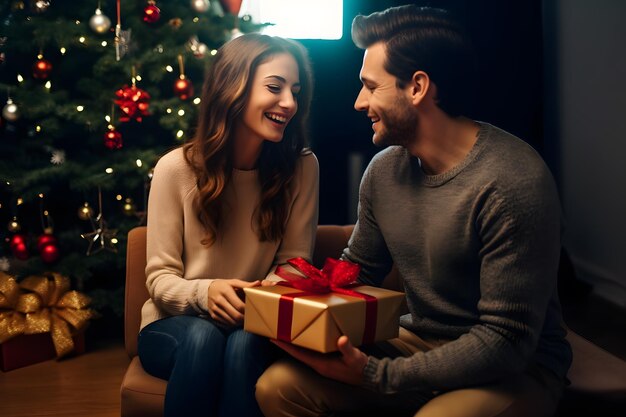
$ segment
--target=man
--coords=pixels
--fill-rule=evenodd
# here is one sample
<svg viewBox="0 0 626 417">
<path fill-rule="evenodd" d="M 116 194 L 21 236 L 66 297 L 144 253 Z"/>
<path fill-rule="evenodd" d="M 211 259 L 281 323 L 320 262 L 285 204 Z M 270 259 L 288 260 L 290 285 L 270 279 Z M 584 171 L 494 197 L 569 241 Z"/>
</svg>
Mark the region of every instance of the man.
<svg viewBox="0 0 626 417">
<path fill-rule="evenodd" d="M 364 351 L 352 346 L 344 335 L 338 341 L 339 355 L 322 355 L 281 342 L 274 342 L 300 361 L 288 359 L 273 364 L 258 381 L 256 396 L 265 416 L 313 416 L 362 411 L 388 413 L 395 409 L 419 416 L 550 416 L 557 406 L 571 361 L 571 350 L 565 338 L 556 286 L 560 246 L 560 207 L 553 177 L 537 153 L 526 143 L 497 127 L 463 117 L 466 88 L 473 80 L 473 60 L 469 42 L 444 11 L 410 5 L 354 18 L 351 34 L 356 45 L 365 50 L 360 76 L 363 86 L 355 102 L 355 109 L 366 112 L 372 123 L 374 144 L 388 147 L 373 158 L 361 181 L 358 220 L 343 258 L 361 264 L 360 282 L 378 286 L 395 262 L 403 279 L 410 314 L 401 317 L 400 337 Z"/>
</svg>

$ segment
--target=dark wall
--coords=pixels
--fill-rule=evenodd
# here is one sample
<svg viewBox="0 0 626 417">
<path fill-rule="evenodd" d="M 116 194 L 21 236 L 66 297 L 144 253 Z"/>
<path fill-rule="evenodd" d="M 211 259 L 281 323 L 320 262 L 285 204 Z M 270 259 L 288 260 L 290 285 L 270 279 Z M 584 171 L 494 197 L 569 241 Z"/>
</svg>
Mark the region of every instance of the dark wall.
<svg viewBox="0 0 626 417">
<path fill-rule="evenodd" d="M 520 137 L 542 152 L 544 147 L 542 110 L 543 112 L 541 0 L 433 0 L 412 2 L 416 4 L 445 8 L 458 15 L 471 36 L 479 58 L 479 87 L 475 107 L 469 117 L 494 124 Z M 350 154 L 359 153 L 366 164 L 379 149 L 371 143 L 372 130 L 365 114 L 353 110 L 353 104 L 360 87 L 358 75 L 362 59 L 362 51 L 353 46 L 350 37 L 350 27 L 353 17 L 358 14 L 368 14 L 388 7 L 409 3 L 405 1 L 379 0 L 344 0 L 344 37 L 337 41 L 302 40 L 309 51 L 313 62 L 316 86 L 311 117 L 311 132 L 312 146 L 320 162 L 320 224 L 344 224 L 352 221 L 354 213 L 349 200 L 351 190 L 348 169 Z"/>
</svg>

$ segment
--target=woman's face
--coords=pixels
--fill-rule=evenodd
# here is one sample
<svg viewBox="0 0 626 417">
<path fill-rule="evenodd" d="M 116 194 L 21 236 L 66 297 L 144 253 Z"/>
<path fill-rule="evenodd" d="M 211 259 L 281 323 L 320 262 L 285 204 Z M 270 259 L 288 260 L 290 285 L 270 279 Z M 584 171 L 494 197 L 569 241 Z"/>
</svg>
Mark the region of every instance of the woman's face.
<svg viewBox="0 0 626 417">
<path fill-rule="evenodd" d="M 258 66 L 253 78 L 250 92 L 237 134 L 249 141 L 261 143 L 265 140 L 279 143 L 282 139 L 285 128 L 295 114 L 298 108 L 297 97 L 300 91 L 299 69 L 296 60 L 289 53 L 282 53 L 273 56 Z"/>
</svg>

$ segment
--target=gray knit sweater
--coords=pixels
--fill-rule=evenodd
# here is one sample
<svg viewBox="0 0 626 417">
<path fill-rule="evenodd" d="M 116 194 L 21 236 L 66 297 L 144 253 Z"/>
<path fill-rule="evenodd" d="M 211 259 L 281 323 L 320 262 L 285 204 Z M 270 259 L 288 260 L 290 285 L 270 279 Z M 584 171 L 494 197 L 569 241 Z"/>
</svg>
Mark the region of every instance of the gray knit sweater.
<svg viewBox="0 0 626 417">
<path fill-rule="evenodd" d="M 491 125 L 482 123 L 477 141 L 465 160 L 448 172 L 431 176 L 423 174 L 418 160 L 401 147 L 389 147 L 375 156 L 367 168 L 361 183 L 358 221 L 344 257 L 363 266 L 360 281 L 377 286 L 395 262 L 403 279 L 410 313 L 401 318 L 401 326 L 421 336 L 451 341 L 425 353 L 419 353 L 407 358 L 381 359 L 370 357 L 365 370 L 364 385 L 379 392 L 390 393 L 412 390 L 445 390 L 485 383 L 523 371 L 532 363 L 538 363 L 564 378 L 571 362 L 571 349 L 566 340 L 556 288 L 560 249 L 561 215 L 557 191 L 551 174 L 538 154 L 523 141 Z"/>
</svg>

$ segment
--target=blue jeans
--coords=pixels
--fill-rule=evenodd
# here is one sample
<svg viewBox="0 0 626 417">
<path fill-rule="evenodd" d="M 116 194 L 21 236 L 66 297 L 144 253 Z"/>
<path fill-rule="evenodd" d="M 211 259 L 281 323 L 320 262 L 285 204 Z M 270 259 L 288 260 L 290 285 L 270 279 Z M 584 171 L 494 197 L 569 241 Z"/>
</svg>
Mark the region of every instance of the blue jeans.
<svg viewBox="0 0 626 417">
<path fill-rule="evenodd" d="M 138 340 L 138 353 L 143 367 L 151 375 L 168 380 L 165 401 L 164 413 L 165 417 L 180 416 L 263 416 L 255 399 L 255 389 L 256 381 L 264 371 L 278 356 L 278 349 L 265 338 L 245 332 L 241 327 L 226 329 L 216 326 L 213 322 L 198 317 L 181 315 L 170 317 L 153 322 L 141 330 Z"/>
</svg>

